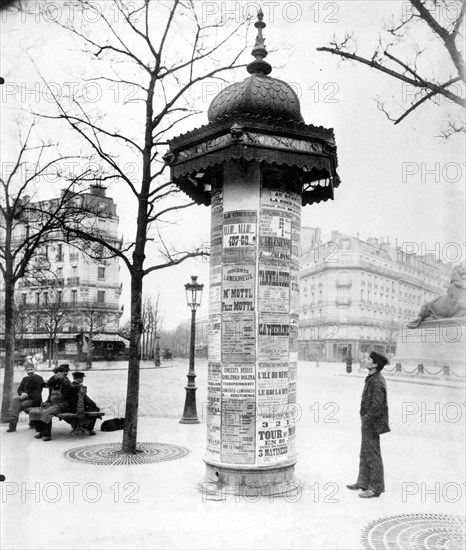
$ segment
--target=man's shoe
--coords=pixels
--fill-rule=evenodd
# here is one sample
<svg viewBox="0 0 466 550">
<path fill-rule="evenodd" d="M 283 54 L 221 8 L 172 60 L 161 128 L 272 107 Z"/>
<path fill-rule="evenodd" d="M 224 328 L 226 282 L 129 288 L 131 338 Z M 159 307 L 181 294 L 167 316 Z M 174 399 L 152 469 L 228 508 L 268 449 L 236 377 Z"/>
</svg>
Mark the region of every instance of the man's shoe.
<svg viewBox="0 0 466 550">
<path fill-rule="evenodd" d="M 46 436 L 42 436 L 42 440 L 45 441 L 50 441 L 52 439 L 50 435 L 49 437 L 48 435 Z"/>
<path fill-rule="evenodd" d="M 346 487 L 351 490 L 355 490 L 362 489 L 360 490 L 366 491 L 367 489 L 367 487 L 360 486 L 359 484 L 355 483 L 356 484 L 346 485 Z"/>
<path fill-rule="evenodd" d="M 34 435 L 34 438 L 38 439 L 42 439 L 43 435 L 44 434 L 38 433 Z"/>
<path fill-rule="evenodd" d="M 16 430 L 16 426 L 17 426 L 16 422 L 9 422 L 9 426 L 7 430 L 7 432 L 15 432 Z"/>
<path fill-rule="evenodd" d="M 96 432 L 92 430 L 89 432 L 90 437 L 91 436 L 95 436 L 96 434 Z"/>
<path fill-rule="evenodd" d="M 376 492 L 370 489 L 368 489 L 359 494 L 358 496 L 362 498 L 371 498 L 380 497 L 381 492 Z"/>
</svg>

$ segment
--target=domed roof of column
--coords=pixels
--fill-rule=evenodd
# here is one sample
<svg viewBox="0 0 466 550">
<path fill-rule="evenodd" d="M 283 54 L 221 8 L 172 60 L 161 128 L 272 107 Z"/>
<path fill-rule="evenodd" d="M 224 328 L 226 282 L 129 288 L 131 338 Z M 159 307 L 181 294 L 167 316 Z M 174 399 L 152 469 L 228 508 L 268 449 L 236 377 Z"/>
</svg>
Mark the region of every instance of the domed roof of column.
<svg viewBox="0 0 466 550">
<path fill-rule="evenodd" d="M 234 114 L 241 114 L 262 115 L 285 121 L 304 122 L 300 110 L 299 98 L 290 85 L 283 81 L 268 76 L 272 70 L 271 65 L 264 60 L 268 53 L 265 46 L 262 30 L 266 25 L 263 21 L 263 12 L 259 9 L 258 16 L 258 21 L 254 24 L 258 31 L 255 45 L 252 51 L 255 60 L 248 64 L 247 69 L 251 76 L 241 82 L 235 83 L 227 87 L 216 96 L 211 103 L 208 110 L 208 122 L 214 122 L 220 119 L 228 117 Z"/>
</svg>

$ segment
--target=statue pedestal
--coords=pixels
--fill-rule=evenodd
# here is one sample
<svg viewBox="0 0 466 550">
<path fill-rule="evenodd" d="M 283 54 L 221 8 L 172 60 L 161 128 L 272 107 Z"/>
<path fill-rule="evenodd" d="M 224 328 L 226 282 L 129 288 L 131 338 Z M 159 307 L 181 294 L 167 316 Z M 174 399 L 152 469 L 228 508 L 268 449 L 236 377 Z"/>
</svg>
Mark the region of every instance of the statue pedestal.
<svg viewBox="0 0 466 550">
<path fill-rule="evenodd" d="M 392 358 L 391 363 L 400 362 L 403 366 L 408 365 L 416 366 L 421 363 L 427 367 L 442 367 L 446 365 L 455 370 L 456 374 L 464 376 L 466 361 L 465 349 L 466 337 L 466 322 L 464 318 L 453 318 L 449 319 L 430 320 L 424 321 L 417 329 L 408 329 L 405 324 L 398 339 L 396 356 Z"/>
</svg>

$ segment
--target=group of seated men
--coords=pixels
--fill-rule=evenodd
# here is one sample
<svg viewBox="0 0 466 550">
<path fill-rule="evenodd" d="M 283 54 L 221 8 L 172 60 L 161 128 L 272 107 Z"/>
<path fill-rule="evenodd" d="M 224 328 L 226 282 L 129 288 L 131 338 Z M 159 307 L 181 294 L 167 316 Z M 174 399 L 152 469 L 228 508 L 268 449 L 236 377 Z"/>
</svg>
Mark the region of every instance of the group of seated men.
<svg viewBox="0 0 466 550">
<path fill-rule="evenodd" d="M 35 366 L 31 363 L 26 363 L 25 367 L 26 375 L 22 380 L 17 391 L 18 395 L 13 397 L 9 414 L 9 427 L 7 432 L 15 432 L 19 417 L 20 411 L 28 411 L 33 408 L 40 407 L 39 414 L 40 419 L 30 420 L 29 424 L 30 428 L 35 428 L 36 432 L 35 438 L 45 441 L 51 441 L 52 418 L 58 414 L 68 412 L 75 413 L 77 409 L 80 387 L 83 383 L 85 375 L 83 372 L 76 371 L 72 373 L 73 383 L 69 380 L 68 376 L 70 368 L 68 364 L 61 364 L 53 369 L 53 376 L 45 383 L 43 378 L 35 373 Z M 100 411 L 99 407 L 85 393 L 84 398 L 84 408 L 85 412 Z M 94 429 L 96 418 L 85 419 L 85 427 L 91 435 L 95 435 Z M 48 388 L 49 394 L 46 401 L 42 403 L 42 392 L 43 388 Z"/>
</svg>

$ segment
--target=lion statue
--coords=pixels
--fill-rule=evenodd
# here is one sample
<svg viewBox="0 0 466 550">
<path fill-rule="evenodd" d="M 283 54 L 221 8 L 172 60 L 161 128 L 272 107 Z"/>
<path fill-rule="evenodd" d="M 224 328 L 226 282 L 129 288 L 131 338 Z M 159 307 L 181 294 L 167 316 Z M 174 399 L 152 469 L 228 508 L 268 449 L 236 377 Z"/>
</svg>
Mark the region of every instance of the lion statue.
<svg viewBox="0 0 466 550">
<path fill-rule="evenodd" d="M 466 266 L 457 266 L 452 272 L 449 287 L 445 293 L 422 305 L 420 312 L 415 320 L 407 324 L 407 328 L 414 329 L 419 327 L 423 321 L 431 319 L 445 319 L 457 317 L 461 317 L 466 315 Z"/>
</svg>

